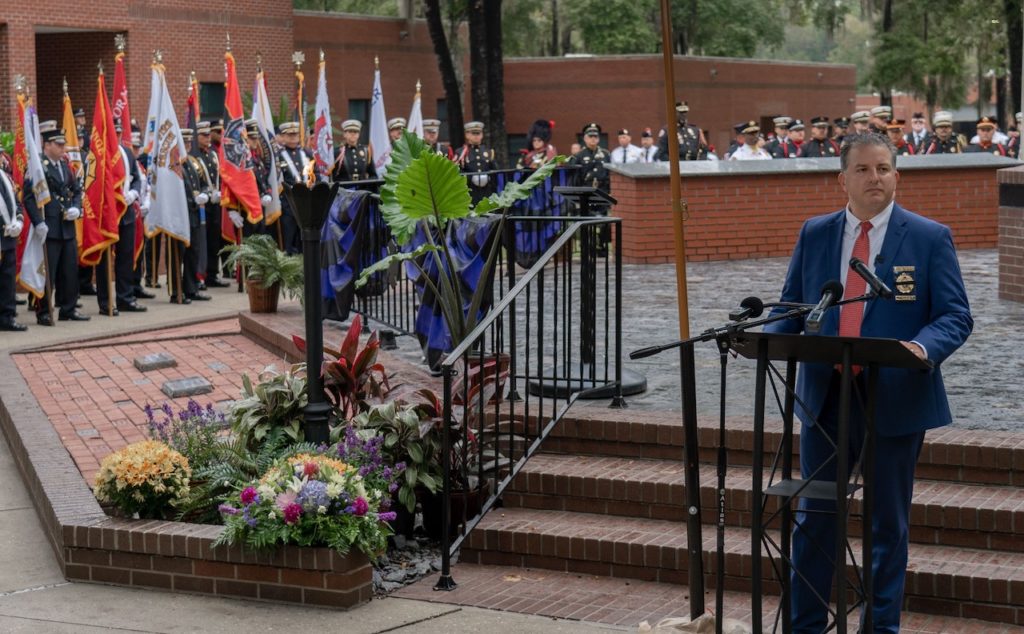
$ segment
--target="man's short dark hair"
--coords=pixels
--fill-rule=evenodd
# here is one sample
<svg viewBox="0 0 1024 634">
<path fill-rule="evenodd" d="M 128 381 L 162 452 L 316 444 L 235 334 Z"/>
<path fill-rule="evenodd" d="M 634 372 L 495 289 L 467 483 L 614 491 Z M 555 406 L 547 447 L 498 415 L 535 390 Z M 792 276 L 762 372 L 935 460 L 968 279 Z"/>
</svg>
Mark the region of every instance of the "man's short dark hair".
<svg viewBox="0 0 1024 634">
<path fill-rule="evenodd" d="M 845 172 L 848 166 L 848 154 L 856 147 L 873 146 L 880 147 L 884 147 L 890 152 L 891 156 L 892 167 L 896 169 L 897 149 L 888 137 L 872 132 L 847 135 L 844 139 L 840 151 L 840 157 L 841 171 Z"/>
</svg>

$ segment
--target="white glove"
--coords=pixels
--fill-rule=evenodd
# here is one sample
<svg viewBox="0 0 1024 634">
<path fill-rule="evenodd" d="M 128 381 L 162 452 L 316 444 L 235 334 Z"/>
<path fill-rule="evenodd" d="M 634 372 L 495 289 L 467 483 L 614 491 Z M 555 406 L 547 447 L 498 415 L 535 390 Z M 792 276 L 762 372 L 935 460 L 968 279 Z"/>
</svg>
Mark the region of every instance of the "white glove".
<svg viewBox="0 0 1024 634">
<path fill-rule="evenodd" d="M 244 224 L 244 220 L 238 211 L 234 210 L 230 210 L 228 215 L 233 225 L 237 228 L 241 228 Z"/>
<path fill-rule="evenodd" d="M 272 197 L 268 194 L 266 194 L 261 197 L 262 206 L 265 207 L 269 206 L 272 202 Z"/>
<path fill-rule="evenodd" d="M 65 210 L 65 220 L 72 221 L 78 220 L 81 216 L 81 210 L 76 207 L 70 207 Z"/>
<path fill-rule="evenodd" d="M 5 227 L 5 235 L 9 237 L 17 237 L 20 235 L 23 228 L 23 221 L 15 220 Z"/>
<path fill-rule="evenodd" d="M 209 200 L 209 196 L 204 193 L 200 193 L 194 197 L 194 201 L 197 205 L 202 206 L 206 204 Z"/>
<path fill-rule="evenodd" d="M 48 225 L 44 222 L 35 225 L 35 230 L 40 240 L 45 242 L 48 234 Z"/>
<path fill-rule="evenodd" d="M 126 205 L 130 206 L 135 203 L 138 199 L 138 193 L 134 190 L 129 189 L 125 195 Z"/>
<path fill-rule="evenodd" d="M 476 174 L 471 177 L 471 181 L 475 186 L 480 187 L 484 187 L 488 185 L 489 181 L 489 175 L 485 174 Z"/>
<path fill-rule="evenodd" d="M 146 218 L 149 212 L 150 208 L 151 207 L 148 204 L 144 205 L 140 205 L 140 213 L 142 218 Z"/>
<path fill-rule="evenodd" d="M 221 199 L 221 195 L 219 191 L 215 191 L 211 193 L 210 197 L 210 201 L 214 204 L 219 204 L 219 203 Z"/>
</svg>

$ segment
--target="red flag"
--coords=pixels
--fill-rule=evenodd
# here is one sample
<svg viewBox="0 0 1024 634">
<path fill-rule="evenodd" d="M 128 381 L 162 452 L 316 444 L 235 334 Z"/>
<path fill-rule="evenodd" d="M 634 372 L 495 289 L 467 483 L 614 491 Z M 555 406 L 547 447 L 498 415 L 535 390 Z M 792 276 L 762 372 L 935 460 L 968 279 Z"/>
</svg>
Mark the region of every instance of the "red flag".
<svg viewBox="0 0 1024 634">
<path fill-rule="evenodd" d="M 25 131 L 23 126 L 26 103 L 26 97 L 22 94 L 17 94 L 17 124 L 15 127 L 15 135 L 13 161 L 12 169 L 13 167 L 12 179 L 18 190 L 19 198 L 20 193 L 28 167 L 28 161 L 25 140 Z"/>
<path fill-rule="evenodd" d="M 253 168 L 251 153 L 245 138 L 244 114 L 233 55 L 226 51 L 225 127 L 219 151 L 221 184 L 222 228 L 223 237 L 228 241 L 238 242 L 237 233 L 227 214 L 232 210 L 238 211 L 252 223 L 257 223 L 263 217 L 261 200 Z"/>
<path fill-rule="evenodd" d="M 113 90 L 113 122 L 122 124 L 121 140 L 127 147 L 131 147 L 131 118 L 128 100 L 128 91 L 124 66 L 124 52 L 119 52 L 115 57 L 115 70 Z"/>
<path fill-rule="evenodd" d="M 94 113 L 93 127 L 91 132 L 87 172 L 83 200 L 83 238 L 79 261 L 86 266 L 98 264 L 104 250 L 118 240 L 118 224 L 127 207 L 121 191 L 125 176 L 125 165 L 121 159 L 118 138 L 114 128 L 113 113 L 106 96 L 104 76 L 101 71 L 98 78 L 98 89 Z"/>
<path fill-rule="evenodd" d="M 200 114 L 199 89 L 199 85 L 194 72 L 190 77 L 190 83 L 189 94 L 186 107 L 185 128 L 190 129 L 194 135 L 188 148 L 189 153 L 195 152 L 197 148 L 196 129 Z"/>
</svg>

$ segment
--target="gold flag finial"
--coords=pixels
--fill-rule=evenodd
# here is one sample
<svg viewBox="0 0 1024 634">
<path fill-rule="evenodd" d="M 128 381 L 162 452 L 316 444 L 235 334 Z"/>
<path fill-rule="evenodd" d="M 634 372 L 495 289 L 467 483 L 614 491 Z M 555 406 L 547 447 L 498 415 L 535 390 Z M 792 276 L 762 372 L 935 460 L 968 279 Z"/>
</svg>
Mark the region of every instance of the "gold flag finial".
<svg viewBox="0 0 1024 634">
<path fill-rule="evenodd" d="M 115 35 L 115 44 L 116 50 L 120 53 L 124 53 L 126 49 L 126 38 L 123 33 L 119 33 Z"/>
<path fill-rule="evenodd" d="M 161 49 L 154 50 L 153 58 L 154 64 L 162 64 L 162 56 L 163 54 Z"/>
<path fill-rule="evenodd" d="M 226 33 L 226 52 L 231 52 L 232 48 L 231 43 L 230 33 Z"/>
<path fill-rule="evenodd" d="M 68 96 L 68 83 L 65 75 L 62 82 L 63 95 L 66 97 Z"/>
<path fill-rule="evenodd" d="M 301 51 L 295 51 L 292 56 L 292 62 L 296 67 L 297 71 L 305 61 L 305 54 Z"/>
<path fill-rule="evenodd" d="M 14 87 L 17 95 L 21 95 L 23 96 L 28 94 L 28 84 L 27 77 L 22 74 L 15 74 L 14 79 Z"/>
<path fill-rule="evenodd" d="M 325 60 L 325 54 L 323 48 L 319 49 L 319 60 L 322 64 Z"/>
<path fill-rule="evenodd" d="M 375 70 L 379 70 L 380 68 L 379 57 L 375 55 L 374 59 L 375 69 Z"/>
<path fill-rule="evenodd" d="M 419 79 L 418 78 L 415 86 L 416 90 L 416 96 L 420 95 L 421 91 L 421 83 Z"/>
</svg>

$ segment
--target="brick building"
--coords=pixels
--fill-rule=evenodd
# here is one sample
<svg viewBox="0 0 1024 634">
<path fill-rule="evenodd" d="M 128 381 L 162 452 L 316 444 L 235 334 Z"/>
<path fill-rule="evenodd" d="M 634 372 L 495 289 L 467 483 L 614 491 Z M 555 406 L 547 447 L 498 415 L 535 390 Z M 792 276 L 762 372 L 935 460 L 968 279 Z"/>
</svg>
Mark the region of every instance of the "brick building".
<svg viewBox="0 0 1024 634">
<path fill-rule="evenodd" d="M 10 128 L 16 107 L 11 88 L 15 72 L 27 76 L 41 118 L 57 118 L 61 103 L 61 80 L 67 76 L 72 103 L 91 112 L 95 98 L 96 64 L 102 60 L 109 76 L 113 66 L 115 33 L 126 33 L 130 102 L 136 119 L 146 115 L 152 50 L 161 48 L 175 100 L 184 110 L 189 69 L 194 69 L 202 85 L 203 110 L 216 110 L 222 91 L 225 33 L 230 33 L 242 91 L 251 90 L 257 52 L 261 53 L 275 113 L 282 96 L 292 97 L 294 83 L 292 50 L 304 51 L 308 100 L 315 100 L 318 49 L 325 50 L 330 101 L 338 119 L 353 117 L 367 120 L 375 56 L 380 58 L 384 94 L 389 116 L 408 116 L 417 79 L 422 82 L 423 115 L 445 119 L 446 104 L 429 35 L 424 21 L 293 11 L 290 0 L 96 0 L 65 18 L 69 3 L 52 0 L 4 2 L 0 10 L 0 125 Z M 513 146 L 522 142 L 530 125 L 537 117 L 556 121 L 553 142 L 565 152 L 585 122 L 600 121 L 614 144 L 615 129 L 629 127 L 639 143 L 639 128 L 664 124 L 660 55 L 507 60 L 505 73 L 507 126 Z M 805 118 L 818 114 L 841 116 L 852 111 L 855 94 L 855 67 L 840 65 L 681 57 L 676 60 L 676 94 L 691 104 L 691 120 L 709 131 L 709 138 L 720 152 L 728 146 L 734 123 L 753 118 L 768 122 L 771 115 L 783 113 Z M 461 65 L 468 79 L 468 60 Z M 468 100 L 463 109 L 471 117 Z"/>
</svg>

